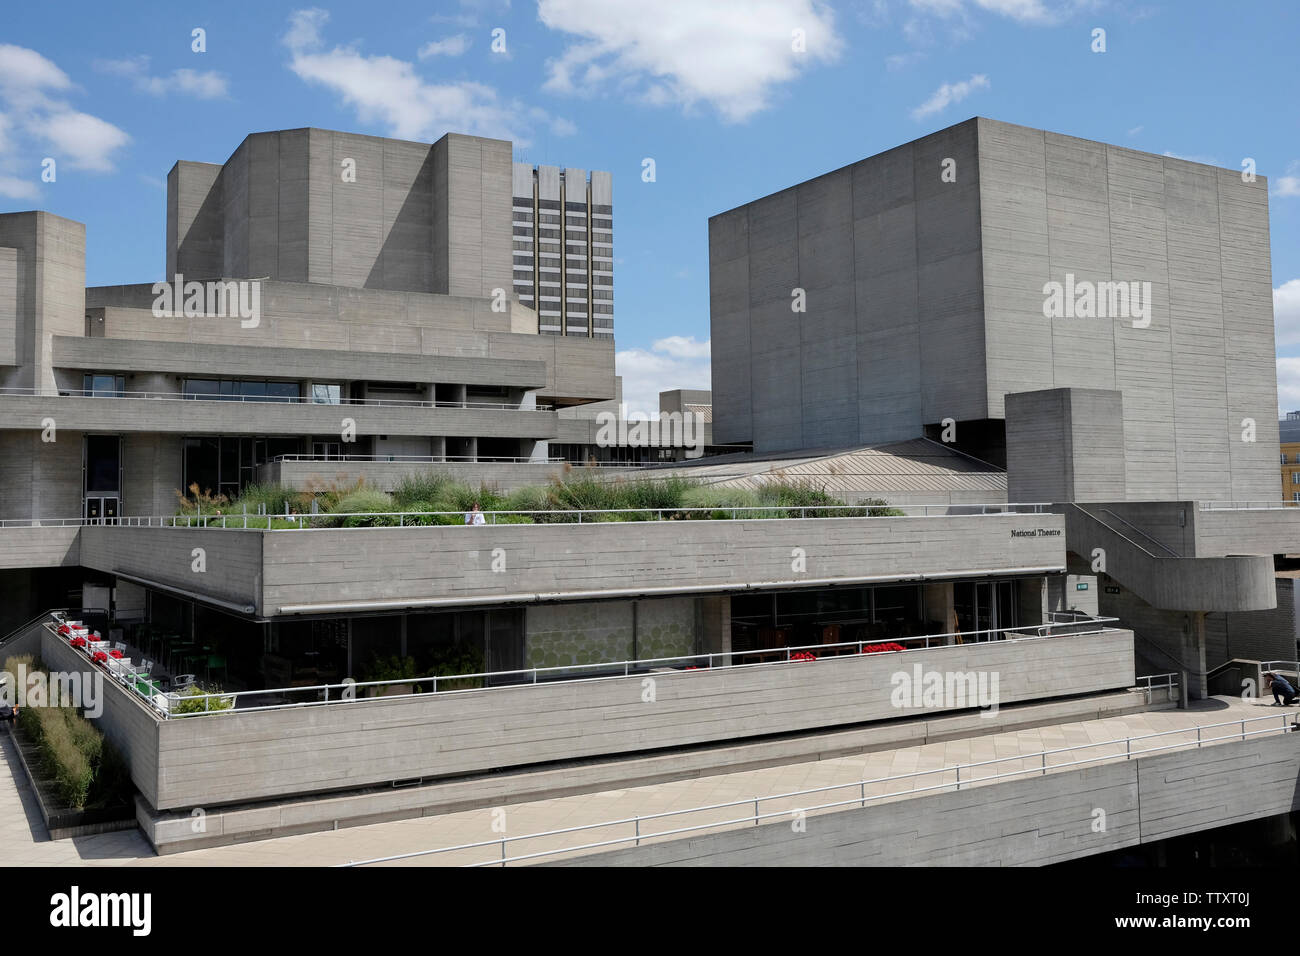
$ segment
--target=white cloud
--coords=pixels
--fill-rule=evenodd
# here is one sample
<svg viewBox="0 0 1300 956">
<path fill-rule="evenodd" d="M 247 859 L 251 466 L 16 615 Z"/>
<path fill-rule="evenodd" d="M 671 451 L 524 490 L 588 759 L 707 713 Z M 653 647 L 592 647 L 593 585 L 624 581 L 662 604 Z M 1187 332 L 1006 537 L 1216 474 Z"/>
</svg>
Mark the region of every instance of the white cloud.
<svg viewBox="0 0 1300 956">
<path fill-rule="evenodd" d="M 925 58 L 926 54 L 918 51 L 907 52 L 909 53 L 888 55 L 885 59 L 885 64 L 888 70 L 892 72 L 901 70 Z"/>
<path fill-rule="evenodd" d="M 39 199 L 42 193 L 38 179 L 41 161 L 50 155 L 61 169 L 81 169 L 99 172 L 112 171 L 115 153 L 130 141 L 126 133 L 109 122 L 76 109 L 66 98 L 78 90 L 63 70 L 36 51 L 10 44 L 0 44 L 0 194 L 16 199 Z"/>
<path fill-rule="evenodd" d="M 711 389 L 711 378 L 709 356 L 709 342 L 696 342 L 693 337 L 673 336 L 654 342 L 650 350 L 640 349 L 629 349 L 616 352 L 616 370 L 623 380 L 623 396 L 629 415 L 658 415 L 658 392 L 677 388 L 698 389 Z"/>
<path fill-rule="evenodd" d="M 329 16 L 325 10 L 298 10 L 290 16 L 290 28 L 282 40 L 291 52 L 290 69 L 304 81 L 322 86 L 340 95 L 364 122 L 381 124 L 394 137 L 416 140 L 434 140 L 449 131 L 514 140 L 521 146 L 529 142 L 519 134 L 523 109 L 516 104 L 499 102 L 495 89 L 477 82 L 431 83 L 422 78 L 411 63 L 390 56 L 363 54 L 351 47 L 338 46 L 326 50 L 321 32 Z"/>
<path fill-rule="evenodd" d="M 70 79 L 59 67 L 36 51 L 9 44 L 0 44 L 0 89 L 7 93 L 15 91 L 67 90 L 73 87 Z"/>
<path fill-rule="evenodd" d="M 1131 137 L 1140 134 L 1144 128 L 1143 124 L 1138 126 L 1131 128 L 1127 131 L 1127 135 Z"/>
<path fill-rule="evenodd" d="M 143 55 L 121 59 L 96 61 L 94 65 L 98 71 L 130 79 L 137 90 L 156 96 L 163 96 L 173 93 L 191 95 L 201 99 L 216 99 L 225 97 L 229 91 L 226 76 L 216 71 L 198 71 L 186 68 L 177 69 L 164 76 L 150 75 L 149 70 L 150 57 Z"/>
<path fill-rule="evenodd" d="M 56 159 L 61 155 L 68 157 L 67 166 L 77 168 L 100 172 L 109 172 L 113 170 L 112 154 L 130 141 L 127 134 L 112 124 L 86 113 L 69 109 L 48 115 L 40 129 L 42 136 L 54 147 Z"/>
<path fill-rule="evenodd" d="M 1273 290 L 1273 301 L 1275 328 L 1275 344 L 1279 347 L 1300 344 L 1300 279 L 1291 279 Z"/>
<path fill-rule="evenodd" d="M 920 12 L 944 18 L 965 18 L 973 8 L 1003 16 L 1021 23 L 1036 25 L 1047 25 L 1059 23 L 1081 6 L 1087 6 L 1076 1 L 1052 9 L 1040 0 L 963 0 L 910 0 L 910 5 Z"/>
<path fill-rule="evenodd" d="M 922 104 L 912 111 L 913 120 L 919 120 L 942 111 L 950 105 L 963 101 L 975 90 L 989 88 L 989 81 L 986 74 L 974 74 L 968 80 L 950 84 L 946 83 L 942 85 Z"/>
<path fill-rule="evenodd" d="M 428 42 L 420 49 L 418 55 L 421 60 L 436 56 L 459 56 L 466 52 L 470 45 L 470 38 L 464 33 L 446 37 L 441 40 Z"/>
<path fill-rule="evenodd" d="M 694 337 L 670 336 L 654 342 L 652 347 L 654 351 L 664 353 L 674 358 L 684 359 L 709 358 L 711 345 L 710 341 L 698 342 Z"/>
<path fill-rule="evenodd" d="M 1277 376 L 1279 411 L 1300 410 L 1300 357 L 1278 357 L 1277 362 Z"/>
<path fill-rule="evenodd" d="M 1293 197 L 1300 196 L 1300 161 L 1290 163 L 1287 169 L 1287 174 L 1273 180 L 1273 195 L 1277 197 Z"/>
<path fill-rule="evenodd" d="M 614 3 L 609 0 L 538 0 L 538 18 L 551 29 L 581 37 L 548 63 L 547 89 L 554 92 L 589 95 L 612 89 L 651 105 L 679 104 L 687 109 L 700 102 L 711 104 L 728 122 L 740 122 L 767 107 L 773 87 L 793 81 L 806 66 L 837 59 L 843 47 L 830 7 L 820 0 L 662 0 L 649 8 L 639 3 Z M 804 52 L 796 52 L 795 31 L 802 31 Z"/>
<path fill-rule="evenodd" d="M 40 190 L 34 179 L 22 179 L 0 173 L 0 196 L 7 198 L 19 200 L 34 200 L 39 198 Z"/>
</svg>

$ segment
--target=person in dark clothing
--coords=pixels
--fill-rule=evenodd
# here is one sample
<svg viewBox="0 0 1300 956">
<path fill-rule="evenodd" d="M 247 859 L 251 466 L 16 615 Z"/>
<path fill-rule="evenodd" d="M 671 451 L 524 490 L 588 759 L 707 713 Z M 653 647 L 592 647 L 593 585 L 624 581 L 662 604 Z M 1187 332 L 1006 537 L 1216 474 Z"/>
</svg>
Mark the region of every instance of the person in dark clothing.
<svg viewBox="0 0 1300 956">
<path fill-rule="evenodd" d="M 19 708 L 4 704 L 0 706 L 0 723 L 12 723 L 17 717 Z"/>
<path fill-rule="evenodd" d="M 1283 677 L 1279 674 L 1266 671 L 1265 676 L 1268 680 L 1268 686 L 1272 691 L 1276 705 L 1291 705 L 1300 700 L 1300 696 L 1292 685 Z"/>
</svg>

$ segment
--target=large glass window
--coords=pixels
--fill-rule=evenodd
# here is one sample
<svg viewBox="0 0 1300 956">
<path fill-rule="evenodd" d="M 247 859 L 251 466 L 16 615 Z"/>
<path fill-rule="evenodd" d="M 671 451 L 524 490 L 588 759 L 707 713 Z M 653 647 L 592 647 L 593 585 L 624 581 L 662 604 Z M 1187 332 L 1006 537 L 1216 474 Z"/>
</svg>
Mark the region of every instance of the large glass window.
<svg viewBox="0 0 1300 956">
<path fill-rule="evenodd" d="M 232 400 L 273 401 L 291 402 L 298 399 L 300 392 L 298 383 L 278 381 L 229 379 L 215 380 L 186 378 L 182 384 L 182 395 L 186 398 L 208 400 Z"/>
<path fill-rule="evenodd" d="M 336 405 L 341 403 L 341 385 L 334 383 L 312 383 L 312 402 L 319 404 L 332 404 Z"/>
<path fill-rule="evenodd" d="M 121 397 L 124 391 L 124 376 L 105 374 L 85 374 L 83 378 L 83 390 L 91 397 Z"/>
</svg>

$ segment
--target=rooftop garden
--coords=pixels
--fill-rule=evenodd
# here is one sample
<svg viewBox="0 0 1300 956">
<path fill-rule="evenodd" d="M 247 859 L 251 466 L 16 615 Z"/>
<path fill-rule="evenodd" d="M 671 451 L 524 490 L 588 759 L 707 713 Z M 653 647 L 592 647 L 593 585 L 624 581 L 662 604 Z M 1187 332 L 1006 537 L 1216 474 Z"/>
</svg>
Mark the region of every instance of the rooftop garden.
<svg viewBox="0 0 1300 956">
<path fill-rule="evenodd" d="M 748 518 L 884 517 L 904 514 L 882 500 L 870 499 L 850 506 L 811 481 L 778 479 L 756 489 L 719 487 L 686 477 L 600 479 L 566 474 L 545 485 L 527 486 L 505 494 L 487 483 L 477 487 L 433 470 L 408 476 L 390 494 L 359 482 L 354 485 L 299 491 L 268 484 L 247 486 L 238 498 L 216 497 L 192 484 L 188 495 L 176 494 L 180 505 L 177 516 L 216 526 L 260 528 L 336 527 L 461 524 L 476 502 L 489 523 L 539 524 L 605 521 L 684 520 Z"/>
</svg>

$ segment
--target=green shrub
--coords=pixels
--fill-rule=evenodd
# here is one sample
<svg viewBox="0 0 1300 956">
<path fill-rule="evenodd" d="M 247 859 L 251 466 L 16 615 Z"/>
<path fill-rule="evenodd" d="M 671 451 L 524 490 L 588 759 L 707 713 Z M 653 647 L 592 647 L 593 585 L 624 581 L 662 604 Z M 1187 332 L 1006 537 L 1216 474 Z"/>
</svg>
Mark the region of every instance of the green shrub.
<svg viewBox="0 0 1300 956">
<path fill-rule="evenodd" d="M 222 694 L 220 689 L 205 691 L 197 685 L 192 685 L 178 695 L 180 699 L 172 703 L 169 712 L 173 715 L 200 714 L 233 709 L 236 699 L 232 696 L 203 696 L 209 694 Z"/>
<path fill-rule="evenodd" d="M 409 475 L 400 482 L 393 492 L 393 501 L 403 510 L 418 510 L 415 505 L 425 505 L 439 500 L 444 497 L 451 486 L 459 484 L 451 475 L 438 472 Z"/>
</svg>

